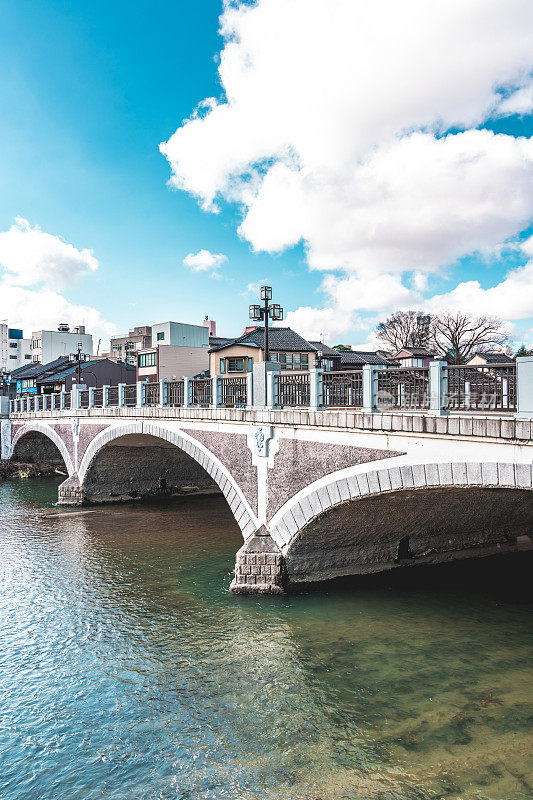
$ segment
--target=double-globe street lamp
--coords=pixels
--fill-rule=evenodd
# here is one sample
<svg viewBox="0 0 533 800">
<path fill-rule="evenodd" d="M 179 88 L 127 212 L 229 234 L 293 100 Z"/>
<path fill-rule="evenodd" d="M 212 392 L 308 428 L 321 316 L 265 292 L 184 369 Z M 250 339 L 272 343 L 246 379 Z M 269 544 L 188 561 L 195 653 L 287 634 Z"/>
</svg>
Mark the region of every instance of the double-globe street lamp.
<svg viewBox="0 0 533 800">
<path fill-rule="evenodd" d="M 269 347 L 269 331 L 268 324 L 270 319 L 274 321 L 279 321 L 283 320 L 284 314 L 283 308 L 278 304 L 269 302 L 272 298 L 272 287 L 268 286 L 262 286 L 260 292 L 261 299 L 265 305 L 253 304 L 249 306 L 249 318 L 254 321 L 264 321 L 264 359 L 266 363 L 270 358 Z"/>
</svg>

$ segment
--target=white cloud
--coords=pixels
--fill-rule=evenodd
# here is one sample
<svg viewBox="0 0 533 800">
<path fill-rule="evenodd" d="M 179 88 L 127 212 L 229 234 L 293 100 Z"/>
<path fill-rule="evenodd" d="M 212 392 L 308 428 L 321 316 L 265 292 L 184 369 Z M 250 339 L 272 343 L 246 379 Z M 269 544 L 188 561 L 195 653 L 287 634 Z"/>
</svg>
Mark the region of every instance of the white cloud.
<svg viewBox="0 0 533 800">
<path fill-rule="evenodd" d="M 533 140 L 474 129 L 493 114 L 524 113 L 530 100 L 525 81 L 533 66 L 533 5 L 530 0 L 321 0 L 258 0 L 254 3 L 226 1 L 220 27 L 225 40 L 218 71 L 225 96 L 221 99 L 210 98 L 159 147 L 171 166 L 171 184 L 195 195 L 204 208 L 216 210 L 222 200 L 241 203 L 244 215 L 238 232 L 256 249 L 276 253 L 303 241 L 310 268 L 336 273 L 322 283 L 332 307 L 296 310 L 291 318 L 304 331 L 306 314 L 312 315 L 313 336 L 327 323 L 341 334 L 359 309 L 377 310 L 416 302 L 427 289 L 427 277 L 470 252 L 497 253 L 503 242 L 520 233 L 533 215 Z M 401 281 L 407 272 L 410 290 Z"/>
<path fill-rule="evenodd" d="M 183 264 L 193 272 L 206 272 L 211 270 L 214 276 L 215 271 L 219 269 L 227 260 L 227 256 L 223 254 L 219 254 L 211 253 L 209 250 L 203 249 L 194 254 L 190 252 L 183 260 Z"/>
<path fill-rule="evenodd" d="M 521 115 L 530 114 L 533 110 L 533 82 L 531 82 L 510 95 L 499 104 L 496 112 L 498 116 L 508 116 L 514 114 Z"/>
<path fill-rule="evenodd" d="M 341 313 L 336 308 L 315 308 L 307 306 L 286 313 L 286 319 L 278 326 L 289 326 L 305 338 L 313 340 L 335 341 L 341 336 L 359 325 L 353 316 Z"/>
<path fill-rule="evenodd" d="M 106 340 L 117 331 L 115 325 L 104 319 L 98 310 L 89 306 L 73 304 L 58 291 L 68 287 L 85 275 L 93 273 L 98 267 L 98 261 L 89 249 L 78 249 L 57 236 L 43 231 L 38 226 L 32 227 L 26 219 L 16 218 L 15 223 L 8 231 L 0 232 L 0 265 L 5 269 L 0 278 L 0 318 L 6 318 L 12 326 L 21 327 L 28 338 L 33 330 L 46 329 L 56 329 L 59 322 L 65 322 L 70 325 L 85 324 L 89 333 L 92 333 L 95 346 L 99 337 Z"/>
<path fill-rule="evenodd" d="M 32 331 L 41 329 L 56 330 L 59 322 L 67 322 L 71 327 L 80 324 L 85 324 L 88 333 L 92 333 L 95 349 L 99 337 L 106 341 L 109 337 L 117 332 L 116 326 L 103 318 L 99 311 L 92 307 L 74 304 L 69 301 L 59 293 L 46 289 L 32 289 L 9 285 L 2 285 L 0 291 L 0 317 L 8 319 L 11 326 L 23 328 L 25 337 L 29 337 Z"/>
<path fill-rule="evenodd" d="M 42 231 L 39 226 L 31 227 L 29 222 L 22 218 L 16 218 L 15 222 L 8 231 L 0 232 L 0 265 L 6 270 L 2 277 L 3 282 L 20 286 L 28 286 L 41 284 L 51 289 L 59 289 L 72 284 L 85 274 L 97 271 L 98 263 L 91 250 L 85 248 L 80 250 L 57 236 Z"/>
</svg>

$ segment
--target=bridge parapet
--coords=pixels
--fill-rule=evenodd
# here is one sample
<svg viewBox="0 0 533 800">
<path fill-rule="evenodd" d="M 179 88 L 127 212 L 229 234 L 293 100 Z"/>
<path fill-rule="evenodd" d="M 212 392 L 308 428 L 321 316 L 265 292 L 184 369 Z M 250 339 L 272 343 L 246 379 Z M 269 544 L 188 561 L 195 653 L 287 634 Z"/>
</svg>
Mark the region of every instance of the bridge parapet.
<svg viewBox="0 0 533 800">
<path fill-rule="evenodd" d="M 238 423 L 250 425 L 272 425 L 286 427 L 351 430 L 391 433 L 409 433 L 420 435 L 485 438 L 530 442 L 533 437 L 533 418 L 522 418 L 510 415 L 456 414 L 437 416 L 416 412 L 373 412 L 351 411 L 347 409 L 321 409 L 316 411 L 303 409 L 209 408 L 144 406 L 140 407 L 119 407 L 12 412 L 9 416 L 12 421 L 33 420 L 110 419 L 156 419 Z"/>
</svg>

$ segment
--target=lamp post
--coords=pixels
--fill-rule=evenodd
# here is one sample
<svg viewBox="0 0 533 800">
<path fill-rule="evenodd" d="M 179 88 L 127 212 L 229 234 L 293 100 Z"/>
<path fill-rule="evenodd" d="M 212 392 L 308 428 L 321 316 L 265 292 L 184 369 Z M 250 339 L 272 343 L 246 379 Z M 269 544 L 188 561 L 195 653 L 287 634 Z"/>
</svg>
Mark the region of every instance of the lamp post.
<svg viewBox="0 0 533 800">
<path fill-rule="evenodd" d="M 256 321 L 264 321 L 264 358 L 265 362 L 269 361 L 269 331 L 268 324 L 270 318 L 274 321 L 279 321 L 283 320 L 284 312 L 282 307 L 275 303 L 268 303 L 272 298 L 272 287 L 268 286 L 263 286 L 260 291 L 261 295 L 261 299 L 265 303 L 261 306 L 258 304 L 253 304 L 249 306 L 249 319 Z"/>
</svg>

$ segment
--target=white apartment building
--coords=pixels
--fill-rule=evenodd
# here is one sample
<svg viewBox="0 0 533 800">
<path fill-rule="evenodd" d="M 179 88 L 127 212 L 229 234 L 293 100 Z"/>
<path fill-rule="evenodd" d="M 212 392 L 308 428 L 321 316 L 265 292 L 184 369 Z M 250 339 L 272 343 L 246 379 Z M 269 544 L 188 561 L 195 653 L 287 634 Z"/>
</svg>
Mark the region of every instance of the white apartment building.
<svg viewBox="0 0 533 800">
<path fill-rule="evenodd" d="M 23 339 L 23 331 L 20 329 L 10 328 L 7 323 L 0 323 L 0 372 L 9 372 L 26 364 L 31 363 L 32 358 L 31 353 L 31 339 Z"/>
<path fill-rule="evenodd" d="M 164 379 L 174 379 L 186 376 L 190 377 L 209 369 L 209 331 L 208 327 L 168 321 L 151 326 L 152 336 L 152 346 L 138 351 L 137 358 L 137 376 L 140 381 L 154 381 Z"/>
<path fill-rule="evenodd" d="M 74 354 L 80 349 L 84 355 L 93 355 L 93 344 L 92 335 L 85 332 L 85 327 L 81 325 L 74 327 L 72 332 L 67 324 L 60 324 L 57 331 L 43 330 L 32 332 L 31 347 L 31 361 L 46 364 L 62 356 Z"/>
</svg>

